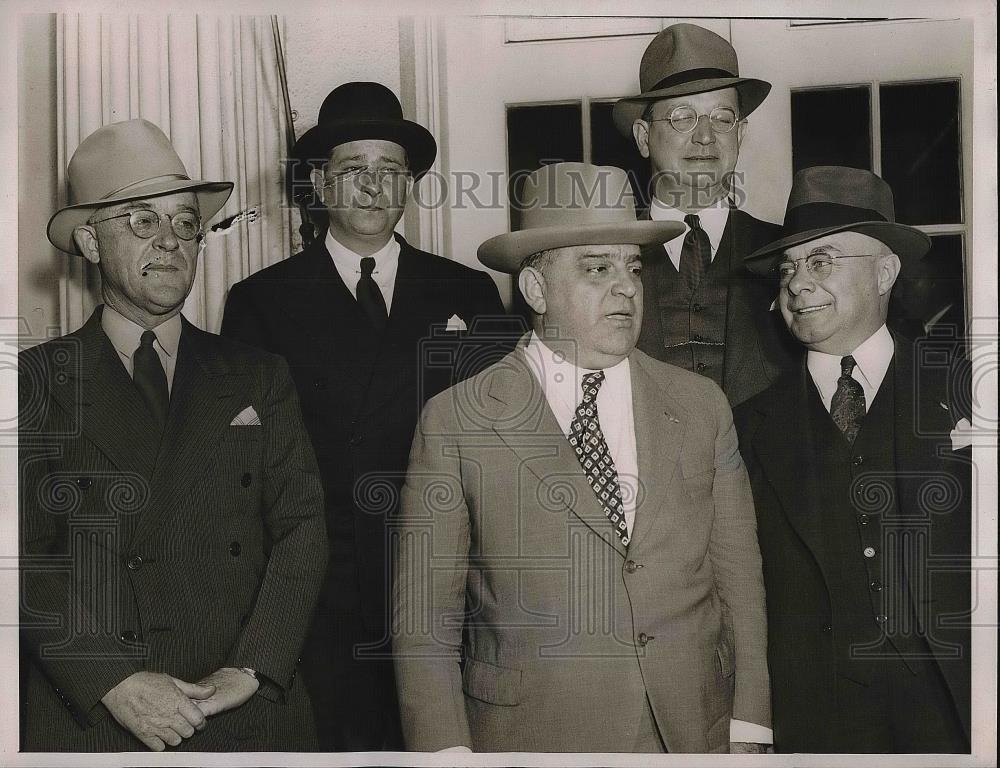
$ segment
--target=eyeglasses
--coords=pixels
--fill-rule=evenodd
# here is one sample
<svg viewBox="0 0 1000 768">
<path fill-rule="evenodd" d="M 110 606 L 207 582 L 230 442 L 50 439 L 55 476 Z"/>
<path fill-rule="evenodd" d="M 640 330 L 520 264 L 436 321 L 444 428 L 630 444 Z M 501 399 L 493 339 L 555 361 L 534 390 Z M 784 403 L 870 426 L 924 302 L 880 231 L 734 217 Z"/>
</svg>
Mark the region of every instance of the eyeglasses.
<svg viewBox="0 0 1000 768">
<path fill-rule="evenodd" d="M 377 183 L 382 184 L 388 180 L 392 185 L 411 178 L 411 174 L 407 169 L 393 166 L 383 167 L 374 167 L 362 165 L 348 167 L 340 171 L 328 172 L 324 188 L 356 178 L 363 176 L 367 178 L 373 178 Z"/>
<path fill-rule="evenodd" d="M 875 254 L 847 254 L 836 256 L 823 253 L 817 253 L 804 258 L 793 261 L 783 261 L 773 268 L 779 275 L 781 287 L 786 287 L 796 275 L 799 265 L 804 263 L 808 273 L 813 280 L 820 282 L 830 277 L 836 261 L 840 259 L 853 258 L 864 258 Z"/>
<path fill-rule="evenodd" d="M 169 222 L 174 235 L 180 240 L 189 241 L 199 237 L 201 233 L 201 219 L 196 213 L 184 211 L 171 216 L 164 214 L 162 215 L 151 209 L 138 209 L 88 223 L 95 224 L 119 218 L 128 217 L 130 227 L 135 235 L 142 239 L 148 239 L 157 235 L 160 230 L 162 218 L 166 218 Z"/>
<path fill-rule="evenodd" d="M 698 125 L 701 115 L 693 107 L 686 105 L 679 105 L 674 108 L 666 118 L 649 118 L 647 122 L 655 122 L 668 121 L 674 130 L 682 134 L 692 133 Z M 710 126 L 714 133 L 722 134 L 731 132 L 740 121 L 735 111 L 727 107 L 716 107 L 707 115 Z"/>
</svg>

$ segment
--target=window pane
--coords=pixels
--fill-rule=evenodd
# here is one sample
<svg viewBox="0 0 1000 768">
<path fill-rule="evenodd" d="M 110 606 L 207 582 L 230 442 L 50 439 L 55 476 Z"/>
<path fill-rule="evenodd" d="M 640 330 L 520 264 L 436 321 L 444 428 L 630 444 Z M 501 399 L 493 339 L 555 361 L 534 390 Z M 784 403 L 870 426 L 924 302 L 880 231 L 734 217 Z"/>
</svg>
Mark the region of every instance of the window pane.
<svg viewBox="0 0 1000 768">
<path fill-rule="evenodd" d="M 791 96 L 791 109 L 793 172 L 816 165 L 838 165 L 872 170 L 870 89 L 867 85 L 850 87 L 792 91 Z"/>
<path fill-rule="evenodd" d="M 959 81 L 880 85 L 880 103 L 883 177 L 893 190 L 897 220 L 906 224 L 921 225 L 962 223 L 961 190 L 961 165 L 959 123 Z"/>
<path fill-rule="evenodd" d="M 507 107 L 508 164 L 509 183 L 508 187 L 511 231 L 519 230 L 520 214 L 517 204 L 521 197 L 525 175 L 547 164 L 563 161 L 581 162 L 583 158 L 582 143 L 582 109 L 580 103 L 570 104 L 548 104 L 512 107 Z"/>
<path fill-rule="evenodd" d="M 903 266 L 891 296 L 889 315 L 890 326 L 911 338 L 927 335 L 932 327 L 934 336 L 965 335 L 965 289 L 963 259 L 963 235 L 942 235 L 933 237 L 931 251 L 922 259 Z"/>
<path fill-rule="evenodd" d="M 636 198 L 636 205 L 640 208 L 648 207 L 650 199 L 648 188 L 651 176 L 650 161 L 640 155 L 631 136 L 627 138 L 621 135 L 614 126 L 612 119 L 612 109 L 615 102 L 591 102 L 590 108 L 592 145 L 591 150 L 592 162 L 596 165 L 609 165 L 625 169 L 629 175 Z"/>
</svg>

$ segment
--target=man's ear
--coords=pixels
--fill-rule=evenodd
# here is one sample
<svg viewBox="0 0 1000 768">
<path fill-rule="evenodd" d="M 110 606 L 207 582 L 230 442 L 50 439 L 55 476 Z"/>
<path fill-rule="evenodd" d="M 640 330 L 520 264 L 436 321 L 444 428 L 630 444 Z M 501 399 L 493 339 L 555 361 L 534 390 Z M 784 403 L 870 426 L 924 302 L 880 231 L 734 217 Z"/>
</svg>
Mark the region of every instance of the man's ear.
<svg viewBox="0 0 1000 768">
<path fill-rule="evenodd" d="M 742 144 L 748 131 L 748 122 L 745 118 L 740 120 L 737 126 L 737 148 L 738 152 Z"/>
<path fill-rule="evenodd" d="M 82 225 L 73 230 L 73 239 L 80 253 L 89 261 L 97 265 L 100 261 L 98 240 L 93 226 L 89 225 Z"/>
<path fill-rule="evenodd" d="M 640 118 L 633 122 L 632 130 L 634 139 L 637 147 L 640 153 L 643 158 L 649 158 L 649 153 L 648 138 L 649 124 L 644 120 Z"/>
<path fill-rule="evenodd" d="M 325 187 L 325 177 L 323 172 L 321 169 L 313 168 L 310 173 L 310 179 L 317 200 L 323 200 L 323 198 Z"/>
<path fill-rule="evenodd" d="M 537 315 L 542 315 L 546 312 L 545 289 L 545 278 L 541 271 L 533 267 L 526 267 L 519 272 L 518 279 L 518 286 L 528 305 Z"/>
<path fill-rule="evenodd" d="M 878 291 L 880 296 L 885 295 L 891 290 L 899 274 L 901 267 L 901 263 L 899 258 L 894 252 L 880 257 L 878 263 L 877 269 Z"/>
</svg>

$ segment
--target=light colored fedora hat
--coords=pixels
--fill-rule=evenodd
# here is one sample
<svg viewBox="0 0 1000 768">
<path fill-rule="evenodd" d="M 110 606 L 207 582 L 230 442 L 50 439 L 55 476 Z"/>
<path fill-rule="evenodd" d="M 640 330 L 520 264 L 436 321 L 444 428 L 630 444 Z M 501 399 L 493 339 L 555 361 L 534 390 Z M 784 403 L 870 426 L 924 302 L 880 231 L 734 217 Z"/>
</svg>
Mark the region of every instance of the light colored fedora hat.
<svg viewBox="0 0 1000 768">
<path fill-rule="evenodd" d="M 922 258 L 931 248 L 931 240 L 927 235 L 914 227 L 896 223 L 892 190 L 885 181 L 870 171 L 842 166 L 816 166 L 800 170 L 794 177 L 780 238 L 745 257 L 746 268 L 757 274 L 766 274 L 773 269 L 786 249 L 838 232 L 855 231 L 881 241 L 905 262 Z"/>
<path fill-rule="evenodd" d="M 522 228 L 515 232 L 498 235 L 481 244 L 477 254 L 481 263 L 496 270 L 516 275 L 526 257 L 548 249 L 580 245 L 632 244 L 641 246 L 664 243 L 683 233 L 686 227 L 680 222 L 636 221 L 634 198 L 626 172 L 620 168 L 571 162 L 543 166 L 526 177 L 522 196 Z"/>
<path fill-rule="evenodd" d="M 160 128 L 142 118 L 107 125 L 92 133 L 79 144 L 70 161 L 67 171 L 70 204 L 56 212 L 50 219 L 47 229 L 48 238 L 57 248 L 70 253 L 77 253 L 72 231 L 85 223 L 95 209 L 115 204 L 185 191 L 193 191 L 198 199 L 202 222 L 207 221 L 223 207 L 232 192 L 233 183 L 192 180 L 172 145 Z"/>
<path fill-rule="evenodd" d="M 613 108 L 613 121 L 620 133 L 631 138 L 633 122 L 642 116 L 648 102 L 666 98 L 689 95 L 735 87 L 740 96 L 741 118 L 747 116 L 761 104 L 769 93 L 771 85 L 763 80 L 740 77 L 736 51 L 726 39 L 707 29 L 693 24 L 679 23 L 666 28 L 656 35 L 645 51 L 640 64 L 640 94 L 619 100 Z"/>
</svg>

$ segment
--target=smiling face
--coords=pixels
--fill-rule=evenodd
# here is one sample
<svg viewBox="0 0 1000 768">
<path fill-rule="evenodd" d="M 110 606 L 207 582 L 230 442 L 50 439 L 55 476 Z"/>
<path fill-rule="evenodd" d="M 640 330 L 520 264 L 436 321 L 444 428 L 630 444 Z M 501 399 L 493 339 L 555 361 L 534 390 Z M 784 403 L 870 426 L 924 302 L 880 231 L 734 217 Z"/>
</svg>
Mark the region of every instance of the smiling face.
<svg viewBox="0 0 1000 768">
<path fill-rule="evenodd" d="M 747 125 L 746 120 L 740 120 L 735 128 L 727 133 L 717 133 L 711 128 L 708 117 L 713 109 L 723 107 L 733 110 L 739 118 L 739 101 L 735 87 L 716 91 L 656 100 L 647 111 L 648 119 L 637 119 L 633 126 L 633 135 L 641 155 L 650 160 L 656 198 L 666 205 L 688 212 L 694 212 L 710 206 L 723 199 L 729 194 L 733 173 Z M 700 117 L 692 133 L 681 133 L 674 129 L 667 118 L 677 106 L 693 107 Z"/>
<path fill-rule="evenodd" d="M 574 344 L 577 366 L 594 369 L 611 367 L 627 357 L 637 342 L 642 320 L 642 296 L 640 249 L 635 245 L 602 245 L 557 248 L 547 252 L 538 266 L 524 268 L 519 275 L 519 285 L 535 315 L 535 330 L 544 338 L 552 337 Z"/>
<path fill-rule="evenodd" d="M 179 312 L 194 282 L 200 241 L 178 239 L 166 217 L 184 212 L 199 214 L 197 198 L 193 193 L 184 192 L 110 206 L 96 211 L 90 220 L 98 223 L 78 227 L 73 236 L 85 258 L 99 266 L 102 278 L 102 296 L 105 303 L 143 328 L 152 329 Z M 128 216 L 109 218 L 141 209 L 153 211 L 160 216 L 160 229 L 154 236 L 144 239 L 137 236 L 130 226 Z"/>
<path fill-rule="evenodd" d="M 390 141 L 372 139 L 347 142 L 333 148 L 323 171 L 312 171 L 312 181 L 317 195 L 327 209 L 330 233 L 344 246 L 363 256 L 368 256 L 385 246 L 403 213 L 410 182 L 406 153 L 402 146 Z"/>
<path fill-rule="evenodd" d="M 890 293 L 900 268 L 899 258 L 880 241 L 857 232 L 840 232 L 786 249 L 781 262 L 798 262 L 795 274 L 780 289 L 779 304 L 782 315 L 792 334 L 809 349 L 836 355 L 849 355 L 883 325 L 887 314 Z M 820 280 L 811 275 L 802 261 L 813 255 L 832 257 L 832 268 L 828 277 Z"/>
</svg>

